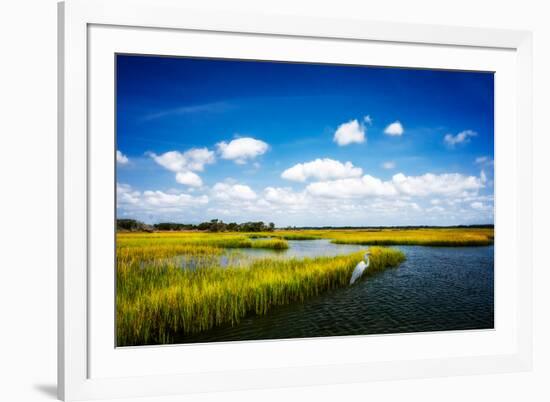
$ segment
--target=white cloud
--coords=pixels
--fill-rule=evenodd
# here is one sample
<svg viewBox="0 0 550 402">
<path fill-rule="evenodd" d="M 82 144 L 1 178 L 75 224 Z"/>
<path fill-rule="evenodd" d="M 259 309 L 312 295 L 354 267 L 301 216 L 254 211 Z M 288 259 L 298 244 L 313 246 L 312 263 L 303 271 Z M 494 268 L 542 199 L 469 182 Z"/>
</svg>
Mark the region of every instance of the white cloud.
<svg viewBox="0 0 550 402">
<path fill-rule="evenodd" d="M 265 153 L 269 149 L 269 145 L 263 141 L 248 137 L 241 138 L 238 138 L 233 140 L 228 143 L 224 141 L 217 144 L 218 151 L 223 159 L 232 160 L 239 164 L 245 164 L 249 159 L 253 159 Z"/>
<path fill-rule="evenodd" d="M 119 216 L 133 218 L 151 222 L 166 220 L 195 223 L 215 218 L 239 222 L 255 220 L 274 221 L 278 226 L 295 225 L 300 226 L 337 225 L 376 225 L 439 224 L 483 223 L 492 221 L 494 197 L 490 194 L 482 194 L 472 189 L 467 176 L 461 176 L 463 185 L 435 192 L 425 175 L 413 177 L 396 175 L 387 181 L 369 176 L 311 183 L 302 189 L 269 186 L 258 192 L 246 185 L 229 180 L 218 183 L 208 190 L 204 188 L 182 192 L 175 189 L 160 191 L 137 191 L 124 184 L 117 184 L 117 209 Z M 437 178 L 432 181 L 443 186 L 449 181 L 441 175 L 433 175 Z M 406 181 L 410 186 L 405 192 L 394 181 L 403 186 Z"/>
<path fill-rule="evenodd" d="M 478 164 L 483 164 L 485 163 L 490 159 L 486 156 L 481 156 L 483 157 L 478 157 L 475 159 L 475 163 Z"/>
<path fill-rule="evenodd" d="M 199 206 L 207 204 L 210 201 L 206 195 L 194 196 L 185 193 L 173 192 L 153 191 L 149 190 L 142 192 L 135 190 L 127 184 L 117 183 L 117 207 L 122 207 L 125 211 L 136 212 L 146 212 L 161 213 L 166 208 L 171 209 L 185 207 L 185 208 Z"/>
<path fill-rule="evenodd" d="M 330 181 L 326 181 L 313 183 L 307 186 L 306 191 L 314 196 L 333 198 L 344 198 L 368 196 L 388 196 L 397 194 L 395 187 L 389 182 L 384 182 L 379 179 L 368 175 L 358 178 L 349 178 Z"/>
<path fill-rule="evenodd" d="M 148 121 L 173 115 L 184 115 L 200 113 L 214 113 L 223 112 L 232 109 L 233 105 L 223 102 L 215 102 L 211 103 L 199 104 L 194 105 L 190 105 L 169 109 L 161 110 L 157 112 L 144 116 L 143 121 Z"/>
<path fill-rule="evenodd" d="M 387 161 L 382 164 L 382 168 L 390 170 L 391 169 L 395 169 L 396 165 L 395 162 L 391 161 Z"/>
<path fill-rule="evenodd" d="M 207 196 L 203 195 L 195 197 L 184 193 L 174 194 L 161 191 L 143 191 L 143 201 L 147 206 L 164 207 L 180 207 L 207 204 L 209 200 Z"/>
<path fill-rule="evenodd" d="M 203 171 L 206 164 L 211 164 L 215 162 L 215 157 L 214 152 L 209 150 L 206 148 L 194 148 L 185 152 L 183 155 L 187 160 L 187 166 L 190 170 L 197 171 Z"/>
<path fill-rule="evenodd" d="M 176 173 L 175 179 L 178 183 L 194 187 L 198 187 L 202 186 L 202 180 L 194 171 L 203 171 L 206 164 L 211 164 L 215 162 L 215 157 L 214 152 L 204 148 L 193 148 L 183 153 L 176 151 L 169 151 L 160 155 L 153 153 L 148 154 L 156 163 L 168 170 Z"/>
<path fill-rule="evenodd" d="M 492 165 L 494 163 L 493 159 L 487 156 L 480 156 L 482 157 L 477 157 L 475 160 L 475 164 L 486 166 Z"/>
<path fill-rule="evenodd" d="M 209 150 L 206 148 L 193 148 L 183 153 L 176 151 L 171 151 L 158 155 L 154 153 L 149 153 L 150 156 L 160 165 L 169 170 L 174 172 L 197 171 L 203 171 L 206 164 L 211 164 L 215 162 L 214 152 Z"/>
<path fill-rule="evenodd" d="M 383 181 L 368 174 L 360 178 L 352 178 L 312 183 L 305 188 L 311 195 L 334 198 L 348 198 L 370 196 L 392 196 L 399 195 L 420 197 L 434 195 L 455 196 L 465 194 L 469 191 L 477 191 L 484 187 L 480 178 L 472 176 L 466 176 L 456 173 L 443 174 L 437 175 L 429 173 L 419 176 L 406 176 L 399 172 L 389 181 Z"/>
<path fill-rule="evenodd" d="M 467 143 L 469 142 L 471 137 L 473 137 L 477 136 L 477 132 L 470 130 L 465 130 L 453 136 L 452 134 L 446 134 L 444 138 L 444 142 L 450 147 L 454 147 L 456 144 Z"/>
<path fill-rule="evenodd" d="M 453 195 L 457 195 L 469 191 L 476 191 L 484 187 L 480 179 L 474 176 L 466 176 L 456 173 L 448 173 L 437 175 L 429 173 L 419 176 L 405 176 L 402 172 L 393 176 L 392 181 L 395 187 L 401 194 L 405 194 L 413 196 L 424 196 L 432 194 Z"/>
<path fill-rule="evenodd" d="M 293 207 L 297 206 L 302 205 L 306 202 L 306 198 L 304 193 L 295 193 L 289 188 L 268 187 L 264 189 L 264 200 L 272 203 L 279 204 L 286 204 Z"/>
<path fill-rule="evenodd" d="M 392 136 L 400 136 L 404 133 L 404 129 L 402 125 L 399 121 L 395 121 L 387 126 L 384 131 L 385 134 Z"/>
<path fill-rule="evenodd" d="M 122 151 L 117 150 L 116 153 L 116 160 L 118 164 L 123 165 L 127 164 L 129 161 L 128 157 L 121 152 Z"/>
<path fill-rule="evenodd" d="M 133 190 L 130 185 L 117 183 L 117 204 L 135 204 L 139 203 L 140 199 L 140 192 Z"/>
<path fill-rule="evenodd" d="M 176 175 L 176 180 L 178 183 L 193 187 L 198 187 L 202 186 L 203 183 L 201 178 L 195 173 L 190 171 L 186 171 L 188 172 L 178 172 Z"/>
<path fill-rule="evenodd" d="M 366 128 L 355 119 L 345 123 L 341 124 L 336 131 L 332 140 L 340 146 L 345 146 L 354 143 L 364 143 L 366 140 L 365 131 L 366 133 Z"/>
<path fill-rule="evenodd" d="M 364 115 L 364 122 L 370 125 L 372 125 L 373 120 L 370 115 L 366 115 L 365 117 Z"/>
<path fill-rule="evenodd" d="M 483 184 L 485 184 L 487 182 L 487 178 L 486 174 L 484 170 L 481 170 L 480 175 L 480 179 Z"/>
<path fill-rule="evenodd" d="M 309 162 L 297 164 L 290 168 L 285 170 L 280 176 L 284 179 L 301 182 L 304 182 L 310 178 L 321 180 L 327 180 L 354 177 L 358 177 L 362 175 L 362 168 L 354 167 L 351 162 L 347 162 L 343 163 L 338 161 L 327 158 L 319 159 Z"/>
<path fill-rule="evenodd" d="M 168 170 L 175 172 L 181 171 L 186 168 L 187 161 L 183 155 L 183 154 L 178 151 L 170 151 L 160 155 L 154 153 L 150 153 L 149 156 L 151 156 L 155 162 L 163 167 Z"/>
<path fill-rule="evenodd" d="M 481 202 L 477 201 L 470 204 L 470 206 L 474 209 L 475 209 L 479 210 L 484 208 L 484 204 Z"/>
<path fill-rule="evenodd" d="M 248 201 L 256 199 L 257 197 L 256 193 L 247 185 L 239 184 L 223 183 L 219 182 L 214 185 L 212 189 L 212 194 L 214 198 L 221 200 L 233 200 Z"/>
</svg>

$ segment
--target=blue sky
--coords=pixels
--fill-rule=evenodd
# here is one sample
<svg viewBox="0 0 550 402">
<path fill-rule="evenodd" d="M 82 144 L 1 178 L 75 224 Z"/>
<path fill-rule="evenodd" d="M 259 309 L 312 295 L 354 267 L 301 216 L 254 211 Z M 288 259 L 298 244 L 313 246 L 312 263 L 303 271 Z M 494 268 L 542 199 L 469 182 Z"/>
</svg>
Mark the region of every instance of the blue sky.
<svg viewBox="0 0 550 402">
<path fill-rule="evenodd" d="M 252 220 L 274 221 L 277 226 L 368 225 L 449 225 L 493 222 L 493 74 L 487 73 L 209 59 L 131 56 L 119 55 L 117 61 L 117 216 L 151 221 L 199 222 L 216 218 L 236 222 Z"/>
</svg>

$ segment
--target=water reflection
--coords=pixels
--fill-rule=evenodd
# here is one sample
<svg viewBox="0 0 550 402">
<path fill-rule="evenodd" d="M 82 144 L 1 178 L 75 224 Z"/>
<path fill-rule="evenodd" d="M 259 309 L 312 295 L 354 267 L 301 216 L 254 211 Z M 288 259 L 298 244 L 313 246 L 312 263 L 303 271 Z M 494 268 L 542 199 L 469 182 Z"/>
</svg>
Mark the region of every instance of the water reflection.
<svg viewBox="0 0 550 402">
<path fill-rule="evenodd" d="M 176 265 L 184 269 L 189 269 L 193 270 L 203 267 L 219 266 L 224 267 L 235 267 L 246 268 L 255 260 L 263 258 L 298 258 L 326 256 L 328 257 L 347 254 L 366 249 L 367 246 L 334 244 L 325 239 L 318 240 L 288 240 L 289 248 L 284 250 L 263 249 L 255 248 L 231 249 L 227 250 L 222 254 L 218 256 L 190 256 L 182 255 L 166 258 L 163 262 Z"/>
<path fill-rule="evenodd" d="M 487 329 L 494 327 L 494 247 L 440 247 L 398 246 L 408 258 L 399 268 L 387 270 L 353 286 L 328 292 L 305 302 L 277 307 L 264 316 L 247 315 L 238 325 L 219 327 L 194 336 L 183 336 L 176 339 L 176 343 L 294 338 L 452 330 Z M 337 252 L 350 252 L 366 248 L 363 246 L 331 245 L 324 242 L 325 248 L 321 249 L 315 246 L 321 241 L 299 241 L 283 253 L 288 256 L 333 255 Z M 244 254 L 257 256 L 273 255 L 271 250 L 247 250 Z"/>
</svg>

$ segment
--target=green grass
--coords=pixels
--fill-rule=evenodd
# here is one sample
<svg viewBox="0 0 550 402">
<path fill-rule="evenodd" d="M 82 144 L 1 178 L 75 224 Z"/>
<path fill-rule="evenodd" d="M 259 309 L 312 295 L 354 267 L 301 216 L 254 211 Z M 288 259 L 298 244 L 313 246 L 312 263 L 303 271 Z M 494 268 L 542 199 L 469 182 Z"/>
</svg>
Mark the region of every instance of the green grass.
<svg viewBox="0 0 550 402">
<path fill-rule="evenodd" d="M 189 247 L 209 247 L 222 249 L 233 248 L 259 248 L 276 249 L 280 250 L 288 248 L 288 243 L 283 239 L 278 238 L 254 240 L 246 235 L 231 233 L 211 233 L 189 232 L 158 232 L 154 233 L 117 233 L 117 247 L 122 248 L 135 248 L 164 247 L 168 248 Z"/>
<path fill-rule="evenodd" d="M 279 235 L 282 238 L 286 240 L 314 240 L 321 239 L 321 237 L 319 236 L 309 234 L 299 233 L 288 233 Z"/>
<path fill-rule="evenodd" d="M 258 239 L 269 238 L 273 237 L 273 234 L 271 233 L 265 233 L 262 232 L 258 233 L 248 233 L 245 235 L 251 239 Z"/>
<path fill-rule="evenodd" d="M 340 244 L 375 245 L 410 245 L 433 246 L 461 247 L 464 246 L 486 246 L 494 243 L 494 229 L 489 229 L 454 228 L 450 229 L 385 229 L 378 231 L 332 231 L 325 234 L 333 243 Z"/>
<path fill-rule="evenodd" d="M 279 231 L 275 232 L 268 232 L 252 233 L 248 233 L 245 235 L 251 239 L 274 238 L 282 239 L 287 240 L 316 240 L 322 238 L 318 235 L 309 234 L 296 231 L 292 232 L 284 231 Z"/>
<path fill-rule="evenodd" d="M 296 259 L 267 258 L 253 261 L 248 268 L 225 268 L 215 265 L 194 270 L 185 270 L 165 259 L 153 260 L 144 266 L 141 251 L 134 255 L 132 250 L 119 250 L 117 257 L 117 345 L 122 346 L 172 343 L 176 334 L 192 334 L 204 331 L 220 325 L 237 325 L 244 316 L 251 314 L 263 315 L 269 312 L 273 307 L 296 302 L 300 302 L 331 289 L 348 286 L 354 266 L 363 258 L 363 252 L 340 256 Z M 399 265 L 405 258 L 403 253 L 392 249 L 372 247 L 368 275 Z"/>
<path fill-rule="evenodd" d="M 241 248 L 256 248 L 283 250 L 289 247 L 288 240 L 327 239 L 336 244 L 380 245 L 479 246 L 494 244 L 494 230 L 485 228 L 425 228 L 427 229 L 288 230 L 260 233 L 208 233 L 192 231 L 187 232 L 117 233 L 117 293 L 116 297 L 117 345 L 172 344 L 175 335 L 195 334 L 222 325 L 236 325 L 248 314 L 267 314 L 273 307 L 291 303 L 298 303 L 332 289 L 348 286 L 351 273 L 363 256 L 363 252 L 333 257 L 290 259 L 279 256 L 242 262 Z M 381 247 L 370 247 L 372 254 L 367 276 L 387 268 L 399 265 L 406 258 L 400 251 Z M 181 257 L 193 262 L 192 269 L 182 269 Z M 228 256 L 229 267 L 220 267 L 221 254 Z"/>
<path fill-rule="evenodd" d="M 263 239 L 252 241 L 250 247 L 253 248 L 261 248 L 279 250 L 283 250 L 288 248 L 288 244 L 286 240 L 277 238 L 272 238 L 274 239 Z"/>
<path fill-rule="evenodd" d="M 494 243 L 494 229 L 490 228 L 434 228 L 402 229 L 382 228 L 380 229 L 352 229 L 348 230 L 342 229 L 321 230 L 317 229 L 291 230 L 278 230 L 274 232 L 250 233 L 245 235 L 250 238 L 278 238 L 286 240 L 306 240 L 327 239 L 336 244 L 379 245 L 408 245 L 457 247 L 468 246 L 486 246 Z"/>
</svg>

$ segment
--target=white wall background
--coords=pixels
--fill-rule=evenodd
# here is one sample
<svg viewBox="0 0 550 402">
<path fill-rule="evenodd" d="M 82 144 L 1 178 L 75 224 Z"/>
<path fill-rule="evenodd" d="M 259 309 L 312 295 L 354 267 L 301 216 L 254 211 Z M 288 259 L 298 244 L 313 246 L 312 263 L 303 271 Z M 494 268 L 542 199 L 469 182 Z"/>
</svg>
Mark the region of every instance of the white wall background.
<svg viewBox="0 0 550 402">
<path fill-rule="evenodd" d="M 55 400 L 56 368 L 56 51 L 56 0 L 20 0 L 1 3 L 0 8 L 0 282 L 0 401 L 33 401 Z M 535 167 L 535 290 L 534 294 L 535 340 L 535 363 L 534 372 L 494 376 L 479 376 L 290 389 L 198 395 L 190 397 L 155 399 L 161 401 L 175 400 L 198 401 L 230 401 L 359 400 L 458 401 L 501 400 L 550 401 L 548 385 L 550 378 L 550 265 L 544 258 L 544 248 L 548 235 L 544 230 L 550 224 L 548 210 L 549 139 L 550 89 L 550 26 L 545 1 L 529 0 L 514 1 L 482 0 L 439 1 L 435 0 L 343 0 L 324 2 L 317 0 L 227 0 L 218 2 L 202 0 L 201 7 L 214 10 L 221 8 L 243 11 L 269 11 L 286 14 L 487 27 L 526 29 L 534 31 L 535 49 L 534 71 Z M 181 0 L 192 6 L 199 1 Z"/>
</svg>

